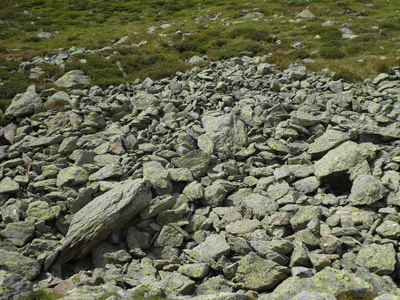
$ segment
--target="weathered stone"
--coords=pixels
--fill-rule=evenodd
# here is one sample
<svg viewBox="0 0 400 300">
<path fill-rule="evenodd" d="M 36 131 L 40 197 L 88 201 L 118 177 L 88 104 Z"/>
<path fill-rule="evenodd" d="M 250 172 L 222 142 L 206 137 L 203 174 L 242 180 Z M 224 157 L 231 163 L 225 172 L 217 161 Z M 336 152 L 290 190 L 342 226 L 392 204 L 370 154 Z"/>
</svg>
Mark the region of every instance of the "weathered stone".
<svg viewBox="0 0 400 300">
<path fill-rule="evenodd" d="M 184 240 L 184 235 L 178 231 L 173 227 L 168 225 L 164 225 L 162 229 L 158 236 L 153 245 L 155 247 L 164 247 L 168 246 L 173 247 L 179 247 L 183 244 Z"/>
<path fill-rule="evenodd" d="M 130 180 L 116 187 L 93 200 L 74 215 L 65 240 L 62 246 L 62 255 L 66 261 L 76 258 L 83 258 L 94 247 L 108 236 L 112 232 L 120 228 L 143 209 L 147 207 L 152 197 L 148 180 L 139 179 L 135 180 Z"/>
<path fill-rule="evenodd" d="M 98 181 L 111 178 L 116 178 L 120 177 L 124 174 L 124 170 L 122 166 L 118 164 L 108 164 L 89 176 L 89 181 Z"/>
<path fill-rule="evenodd" d="M 209 270 L 209 265 L 205 263 L 196 263 L 194 264 L 187 264 L 180 267 L 179 266 L 178 272 L 191 278 L 195 278 L 196 279 L 205 277 L 208 274 Z"/>
<path fill-rule="evenodd" d="M 380 226 L 376 228 L 376 232 L 383 237 L 393 239 L 400 239 L 400 226 L 398 222 L 396 222 L 389 220 L 385 220 Z"/>
<path fill-rule="evenodd" d="M 396 257 L 395 250 L 392 244 L 378 245 L 380 244 L 370 244 L 363 247 L 359 252 L 357 256 L 356 263 L 358 265 L 366 268 L 370 271 L 379 275 L 390 275 L 395 271 Z"/>
<path fill-rule="evenodd" d="M 351 192 L 348 199 L 352 205 L 370 205 L 383 198 L 387 192 L 381 181 L 375 177 L 371 175 L 360 175 L 354 180 Z"/>
<path fill-rule="evenodd" d="M 26 257 L 21 254 L 17 252 L 12 252 L 0 249 L 0 270 L 4 270 L 8 272 L 17 274 L 28 280 L 32 280 L 36 278 L 40 273 L 41 267 L 37 261 L 31 258 Z"/>
<path fill-rule="evenodd" d="M 60 170 L 59 174 L 57 176 L 57 185 L 58 187 L 69 186 L 74 186 L 82 184 L 87 182 L 88 180 L 89 175 L 87 171 L 81 167 L 77 166 L 74 166 Z"/>
<path fill-rule="evenodd" d="M 186 276 L 185 276 L 178 272 L 174 272 L 169 274 L 164 278 L 160 281 L 160 284 L 165 293 L 170 296 L 177 295 L 186 295 L 191 294 L 195 287 L 195 282 Z"/>
<path fill-rule="evenodd" d="M 186 250 L 187 253 L 198 261 L 208 263 L 218 260 L 222 255 L 227 255 L 230 251 L 230 247 L 223 236 L 218 235 L 214 234 L 207 237 L 205 241 L 191 250 Z"/>
<path fill-rule="evenodd" d="M 87 87 L 90 83 L 90 77 L 86 76 L 84 72 L 80 70 L 73 70 L 71 71 L 70 71 L 65 74 L 55 82 L 56 85 L 70 89 L 82 89 Z"/>
<path fill-rule="evenodd" d="M 11 103 L 7 108 L 4 114 L 4 118 L 12 119 L 29 115 L 34 113 L 35 109 L 42 105 L 41 97 L 36 93 L 36 88 L 34 84 L 28 87 L 26 92 L 22 94 L 17 94 L 13 99 Z"/>
<path fill-rule="evenodd" d="M 22 276 L 2 270 L 0 270 L 0 299 L 20 299 L 24 297 L 28 297 L 29 295 L 33 293 L 33 283 L 23 278 Z"/>
<path fill-rule="evenodd" d="M 303 229 L 307 227 L 308 222 L 315 218 L 320 219 L 322 215 L 322 211 L 321 207 L 317 206 L 302 206 L 290 220 L 291 225 L 293 229 L 293 230 L 297 231 Z"/>
<path fill-rule="evenodd" d="M 252 232 L 256 229 L 261 228 L 261 224 L 258 220 L 254 220 L 244 219 L 242 220 L 238 220 L 229 224 L 226 226 L 226 230 L 231 233 L 234 234 L 242 235 L 246 233 Z"/>
<path fill-rule="evenodd" d="M 233 281 L 239 283 L 242 287 L 246 289 L 250 289 L 258 291 L 263 291 L 274 288 L 285 279 L 287 278 L 290 272 L 288 268 L 280 266 L 276 263 L 269 260 L 263 259 L 259 257 L 253 253 L 249 253 L 239 262 L 239 266 Z"/>
<path fill-rule="evenodd" d="M 15 193 L 19 191 L 19 184 L 11 179 L 10 177 L 4 177 L 0 182 L 0 194 L 3 193 Z"/>
<path fill-rule="evenodd" d="M 244 207 L 249 215 L 253 215 L 258 219 L 265 216 L 269 213 L 276 211 L 279 207 L 279 204 L 275 201 L 267 197 L 260 194 L 255 193 L 250 195 L 245 198 L 244 199 L 241 205 Z"/>
<path fill-rule="evenodd" d="M 190 183 L 184 188 L 183 193 L 184 194 L 191 200 L 193 201 L 202 199 L 204 196 L 204 190 L 203 186 L 199 183 L 195 181 L 194 181 Z"/>
<path fill-rule="evenodd" d="M 35 227 L 33 223 L 28 221 L 21 221 L 19 222 L 9 223 L 4 230 L 1 231 L 1 236 L 2 236 L 9 239 L 12 243 L 12 244 L 16 246 L 21 247 L 25 245 L 30 241 L 32 240 L 35 234 Z"/>
<path fill-rule="evenodd" d="M 168 171 L 160 163 L 155 161 L 144 163 L 143 168 L 143 177 L 149 179 L 153 186 L 155 190 L 157 195 L 162 195 L 171 193 L 173 189 L 170 176 Z"/>
<path fill-rule="evenodd" d="M 201 201 L 201 203 L 205 206 L 216 207 L 220 205 L 223 201 L 228 192 L 222 185 L 217 183 L 205 188 L 204 191 L 204 197 Z"/>
<path fill-rule="evenodd" d="M 208 169 L 209 165 L 211 161 L 211 157 L 209 154 L 203 153 L 199 151 L 191 151 L 181 157 L 173 158 L 171 162 L 174 166 L 180 168 L 188 168 L 193 174 L 194 178 L 198 178 L 204 176 Z"/>
</svg>

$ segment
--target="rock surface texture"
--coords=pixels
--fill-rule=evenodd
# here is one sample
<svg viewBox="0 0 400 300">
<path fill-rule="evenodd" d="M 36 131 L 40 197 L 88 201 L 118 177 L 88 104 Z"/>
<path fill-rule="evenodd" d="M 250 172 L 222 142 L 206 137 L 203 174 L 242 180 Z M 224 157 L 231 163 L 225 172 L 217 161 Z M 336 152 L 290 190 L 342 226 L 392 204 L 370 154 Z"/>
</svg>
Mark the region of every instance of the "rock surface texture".
<svg viewBox="0 0 400 300">
<path fill-rule="evenodd" d="M 63 294 L 64 299 L 134 299 L 140 295 L 192 299 L 400 299 L 399 247 L 400 233 L 400 67 L 359 85 L 333 80 L 332 76 L 308 72 L 304 67 L 294 65 L 280 72 L 260 57 L 243 57 L 217 62 L 157 81 L 145 79 L 103 89 L 95 86 L 88 88 L 89 80 L 82 72 L 72 71 L 57 81 L 64 91 L 53 89 L 41 91 L 32 86 L 23 94 L 16 97 L 5 115 L 12 122 L 0 131 L 0 299 L 18 299 L 38 289 L 46 289 Z M 49 110 L 35 114 L 35 109 L 46 103 Z M 309 18 L 309 12 L 302 12 L 298 17 Z"/>
</svg>

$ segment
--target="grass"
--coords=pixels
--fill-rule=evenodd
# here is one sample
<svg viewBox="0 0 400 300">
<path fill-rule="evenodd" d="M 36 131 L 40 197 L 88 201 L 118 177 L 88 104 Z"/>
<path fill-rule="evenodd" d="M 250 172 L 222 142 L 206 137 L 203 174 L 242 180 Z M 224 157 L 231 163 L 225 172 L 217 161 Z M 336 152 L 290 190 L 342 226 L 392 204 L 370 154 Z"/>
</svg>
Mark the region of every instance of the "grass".
<svg viewBox="0 0 400 300">
<path fill-rule="evenodd" d="M 397 1 L 376 0 L 372 1 L 356 0 L 333 1 L 325 0 L 311 2 L 306 0 L 222 0 L 218 1 L 204 0 L 123 0 L 68 0 L 9 0 L 3 2 L 0 11 L 0 18 L 3 22 L 0 33 L 0 106 L 9 102 L 15 94 L 24 91 L 29 84 L 47 87 L 51 86 L 48 81 L 57 79 L 67 70 L 82 69 L 91 77 L 93 85 L 102 86 L 115 85 L 138 78 L 150 77 L 155 79 L 173 75 L 178 71 L 188 70 L 186 60 L 194 55 L 207 55 L 210 60 L 226 59 L 244 52 L 269 56 L 268 60 L 284 70 L 291 62 L 309 59 L 305 66 L 316 71 L 327 68 L 336 73 L 336 78 L 357 82 L 376 75 L 400 64 L 399 40 L 400 30 Z M 94 55 L 77 55 L 63 67 L 46 64 L 42 67 L 45 73 L 35 80 L 29 79 L 29 72 L 16 72 L 20 63 L 59 48 L 68 49 L 73 46 L 97 49 L 113 44 L 109 41 L 128 35 L 128 43 Z M 358 37 L 352 40 L 342 38 L 341 30 L 344 26 L 352 30 Z M 296 14 L 307 8 L 316 16 L 309 19 L 299 19 Z M 38 39 L 37 34 L 42 31 L 55 33 L 54 39 Z M 292 49 L 294 42 L 301 42 L 306 48 Z M 321 26 L 328 20 L 335 22 L 331 26 Z M 148 31 L 149 26 L 155 26 L 155 32 Z M 140 47 L 130 46 L 145 41 Z M 122 66 L 123 72 L 117 67 Z"/>
</svg>

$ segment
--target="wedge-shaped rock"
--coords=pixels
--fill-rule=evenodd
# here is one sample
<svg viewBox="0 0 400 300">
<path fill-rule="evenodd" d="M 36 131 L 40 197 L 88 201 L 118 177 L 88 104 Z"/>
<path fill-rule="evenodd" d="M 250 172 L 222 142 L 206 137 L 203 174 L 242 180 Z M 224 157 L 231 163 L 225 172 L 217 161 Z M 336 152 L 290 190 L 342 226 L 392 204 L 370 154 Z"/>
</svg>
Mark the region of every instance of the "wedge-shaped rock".
<svg viewBox="0 0 400 300">
<path fill-rule="evenodd" d="M 243 258 L 239 263 L 239 266 L 233 281 L 238 283 L 246 289 L 250 289 L 258 291 L 264 291 L 270 289 L 272 289 L 280 283 L 287 278 L 290 271 L 288 268 L 281 266 L 274 262 L 270 260 L 263 259 L 258 256 L 254 253 L 250 253 Z"/>
<path fill-rule="evenodd" d="M 28 87 L 26 92 L 22 94 L 17 94 L 12 101 L 10 105 L 5 112 L 4 117 L 7 118 L 12 119 L 29 115 L 34 113 L 35 109 L 39 107 L 42 103 L 40 96 L 36 92 L 36 86 L 32 85 Z"/>
<path fill-rule="evenodd" d="M 13 273 L 21 275 L 24 279 L 31 280 L 35 279 L 39 275 L 41 267 L 39 263 L 35 260 L 31 258 L 24 256 L 17 252 L 12 252 L 0 249 L 0 270 L 4 270 Z"/>
<path fill-rule="evenodd" d="M 338 270 L 328 267 L 326 268 L 310 278 L 299 278 L 291 277 L 287 279 L 276 288 L 272 293 L 266 294 L 258 298 L 264 300 L 287 299 L 295 299 L 294 297 L 302 292 L 315 293 L 323 293 L 324 299 L 375 299 L 377 292 L 372 285 L 348 271 L 344 270 Z M 311 299 L 309 298 L 299 298 L 302 299 Z"/>
<path fill-rule="evenodd" d="M 131 218 L 147 207 L 152 197 L 150 190 L 151 184 L 147 179 L 138 179 L 136 180 L 130 180 L 116 187 L 96 198 L 75 214 L 72 219 L 70 227 L 62 247 L 62 255 L 66 261 L 83 258 L 87 254 L 99 243 L 106 238 L 109 234 L 125 225 Z"/>
</svg>

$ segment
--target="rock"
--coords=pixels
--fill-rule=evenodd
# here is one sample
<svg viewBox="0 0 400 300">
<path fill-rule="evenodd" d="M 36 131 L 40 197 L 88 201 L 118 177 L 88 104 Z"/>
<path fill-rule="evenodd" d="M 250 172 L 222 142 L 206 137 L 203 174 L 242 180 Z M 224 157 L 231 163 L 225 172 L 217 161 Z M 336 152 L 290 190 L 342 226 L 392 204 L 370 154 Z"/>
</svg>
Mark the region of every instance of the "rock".
<svg viewBox="0 0 400 300">
<path fill-rule="evenodd" d="M 211 113 L 204 116 L 201 121 L 206 132 L 206 134 L 212 141 L 215 146 L 215 151 L 222 152 L 226 151 L 227 147 L 231 152 L 237 152 L 240 148 L 246 141 L 246 137 L 247 131 L 246 125 L 241 121 L 237 119 L 235 115 L 231 114 L 226 115 L 222 114 L 215 113 Z"/>
<path fill-rule="evenodd" d="M 269 260 L 263 259 L 259 257 L 253 253 L 248 253 L 240 262 L 235 276 L 232 281 L 239 283 L 243 288 L 255 290 L 261 292 L 270 289 L 274 288 L 285 279 L 287 278 L 290 272 L 288 268 L 280 266 L 276 263 Z"/>
<path fill-rule="evenodd" d="M 201 203 L 205 206 L 216 207 L 220 205 L 223 201 L 228 192 L 221 184 L 213 184 L 210 186 L 205 188 L 204 191 L 204 197 L 201 201 Z"/>
<path fill-rule="evenodd" d="M 17 252 L 12 252 L 0 249 L 0 269 L 8 272 L 17 274 L 21 276 L 27 280 L 32 280 L 36 278 L 40 273 L 41 267 L 37 261 L 31 258 L 26 257 L 21 254 Z"/>
<path fill-rule="evenodd" d="M 71 137 L 64 139 L 61 143 L 58 152 L 61 154 L 65 155 L 70 154 L 75 151 L 78 147 L 77 143 L 78 139 L 77 137 Z"/>
<path fill-rule="evenodd" d="M 172 296 L 183 295 L 187 295 L 191 294 L 195 287 L 195 282 L 186 276 L 183 275 L 177 272 L 172 272 L 174 273 L 169 274 L 164 278 L 160 281 L 161 288 L 163 289 L 166 295 Z"/>
<path fill-rule="evenodd" d="M 209 265 L 205 263 L 197 263 L 193 264 L 187 264 L 180 267 L 179 266 L 178 272 L 188 277 L 197 279 L 205 277 L 208 274 L 209 270 Z"/>
<path fill-rule="evenodd" d="M 381 225 L 376 228 L 376 232 L 380 235 L 385 238 L 394 239 L 400 239 L 400 225 L 396 222 L 389 220 L 385 220 Z"/>
<path fill-rule="evenodd" d="M 87 182 L 88 180 L 89 175 L 87 171 L 81 167 L 77 166 L 74 166 L 60 170 L 59 174 L 57 176 L 57 185 L 58 187 L 69 186 L 75 186 L 83 184 Z"/>
<path fill-rule="evenodd" d="M 319 156 L 324 154 L 330 150 L 335 148 L 339 146 L 341 144 L 350 140 L 350 136 L 346 133 L 341 131 L 333 130 L 327 130 L 323 135 L 319 137 L 312 143 L 311 143 L 307 152 L 312 155 Z"/>
<path fill-rule="evenodd" d="M 4 270 L 0 270 L 0 299 L 19 299 L 24 297 L 28 297 L 33 291 L 33 283 L 16 274 L 10 273 Z"/>
<path fill-rule="evenodd" d="M 197 260 L 201 262 L 209 263 L 213 261 L 217 261 L 222 255 L 227 255 L 230 251 L 230 247 L 223 236 L 214 234 L 207 237 L 205 241 L 191 250 L 186 250 L 187 254 Z"/>
<path fill-rule="evenodd" d="M 58 79 L 55 83 L 57 86 L 64 87 L 70 89 L 83 89 L 87 87 L 90 83 L 90 77 L 86 76 L 84 72 L 80 70 L 72 70 L 63 75 L 62 77 Z"/>
<path fill-rule="evenodd" d="M 170 176 L 168 171 L 158 162 L 152 161 L 153 162 L 148 162 L 143 165 L 143 177 L 149 179 L 153 186 L 155 190 L 157 195 L 162 195 L 171 193 L 173 189 Z"/>
<path fill-rule="evenodd" d="M 130 100 L 132 106 L 136 109 L 139 110 L 144 110 L 148 108 L 148 107 L 157 106 L 159 105 L 161 101 L 155 96 L 144 91 L 138 91 L 134 97 L 132 97 L 131 102 Z"/>
<path fill-rule="evenodd" d="M 204 176 L 208 169 L 211 159 L 210 155 L 203 153 L 199 151 L 191 151 L 181 157 L 173 158 L 171 162 L 175 167 L 182 168 L 188 168 L 193 174 L 194 178 L 198 178 Z"/>
<path fill-rule="evenodd" d="M 118 164 L 108 164 L 89 176 L 88 180 L 91 181 L 99 181 L 111 178 L 116 178 L 120 177 L 124 174 L 124 170 L 122 166 Z"/>
<path fill-rule="evenodd" d="M 153 247 L 167 247 L 167 246 L 179 248 L 183 243 L 184 241 L 184 235 L 177 230 L 176 229 L 176 228 L 172 226 L 167 225 L 162 227 L 162 229 L 154 243 Z"/>
<path fill-rule="evenodd" d="M 331 182 L 335 182 L 339 183 L 346 179 L 346 175 L 353 179 L 358 175 L 368 155 L 367 151 L 356 143 L 348 140 L 330 151 L 314 164 L 315 172 L 316 177 L 322 180 L 329 180 Z"/>
<path fill-rule="evenodd" d="M 355 298 L 359 297 L 372 298 L 376 296 L 376 293 L 372 285 L 369 284 L 363 280 L 355 276 L 351 272 L 344 270 L 338 270 L 328 267 L 309 278 L 297 278 L 291 277 L 287 279 L 282 283 L 271 293 L 259 299 L 269 300 L 276 299 L 291 299 L 302 292 L 321 293 L 324 295 L 325 299 L 339 299 L 342 297 L 348 297 Z"/>
<path fill-rule="evenodd" d="M 275 201 L 267 197 L 257 193 L 253 194 L 251 194 L 245 198 L 241 204 L 246 210 L 249 215 L 253 215 L 258 219 L 265 216 L 269 213 L 276 211 L 279 207 L 279 204 Z"/>
<path fill-rule="evenodd" d="M 28 87 L 26 92 L 22 94 L 17 94 L 13 99 L 11 103 L 7 108 L 4 114 L 4 118 L 13 119 L 26 116 L 34 113 L 35 109 L 36 109 L 42 105 L 42 101 L 40 97 L 36 92 L 36 88 L 34 84 Z"/>
<path fill-rule="evenodd" d="M 72 101 L 70 97 L 67 93 L 63 91 L 58 91 L 60 92 L 56 92 L 55 94 L 48 98 L 48 100 L 44 103 L 44 107 L 48 110 L 58 110 L 65 107 L 65 106 L 70 105 L 72 106 Z"/>
<path fill-rule="evenodd" d="M 235 234 L 242 235 L 246 233 L 252 232 L 256 229 L 260 227 L 261 227 L 261 223 L 257 220 L 253 220 L 246 219 L 242 220 L 238 220 L 229 224 L 226 226 L 226 230 L 230 233 Z"/>
<path fill-rule="evenodd" d="M 33 239 L 35 235 L 35 227 L 33 223 L 28 221 L 22 221 L 18 222 L 15 222 L 7 224 L 6 229 L 2 230 L 0 234 L 5 238 L 7 238 L 10 240 L 12 244 L 16 246 L 21 247 L 25 245 Z"/>
<path fill-rule="evenodd" d="M 190 183 L 184 188 L 183 193 L 185 195 L 192 201 L 202 199 L 204 196 L 204 189 L 201 184 L 195 181 L 194 181 Z"/>
<path fill-rule="evenodd" d="M 8 177 L 4 177 L 0 182 L 0 194 L 3 193 L 14 193 L 18 192 L 20 188 L 18 183 L 14 181 L 10 178 Z"/>
<path fill-rule="evenodd" d="M 106 238 L 109 234 L 125 225 L 128 221 L 148 205 L 152 197 L 149 187 L 150 182 L 148 180 L 138 179 L 128 181 L 114 188 L 93 200 L 74 215 L 65 240 L 62 246 L 62 254 L 65 260 L 68 261 L 75 258 L 79 259 L 84 257 L 88 253 L 100 242 Z"/>
<path fill-rule="evenodd" d="M 349 196 L 349 202 L 353 205 L 370 205 L 383 198 L 387 192 L 381 181 L 375 177 L 371 175 L 360 175 L 354 180 L 350 195 Z"/>
<path fill-rule="evenodd" d="M 41 32 L 37 34 L 37 37 L 43 39 L 52 39 L 56 37 L 53 33 L 47 32 Z"/>
<path fill-rule="evenodd" d="M 126 282 L 132 286 L 135 286 L 144 283 L 153 281 L 157 281 L 156 280 L 157 269 L 152 266 L 151 262 L 147 259 L 143 259 L 140 264 L 136 261 L 134 261 L 128 266 L 127 273 L 127 279 L 125 279 Z"/>
<path fill-rule="evenodd" d="M 311 19 L 315 17 L 315 15 L 311 13 L 307 8 L 306 10 L 304 10 L 297 14 L 296 16 L 300 18 L 307 19 Z"/>
<path fill-rule="evenodd" d="M 204 62 L 203 58 L 200 57 L 196 55 L 191 57 L 186 61 L 189 64 L 196 64 Z"/>
<path fill-rule="evenodd" d="M 302 206 L 290 220 L 290 223 L 292 227 L 295 231 L 301 230 L 306 228 L 308 223 L 313 219 L 316 218 L 316 219 L 320 219 L 322 215 L 322 211 L 320 207 L 316 206 Z"/>
<path fill-rule="evenodd" d="M 357 256 L 356 263 L 358 265 L 364 267 L 370 271 L 379 275 L 391 275 L 395 269 L 396 259 L 395 250 L 392 244 L 378 245 L 380 244 L 370 244 L 363 247 L 359 252 Z"/>
</svg>

